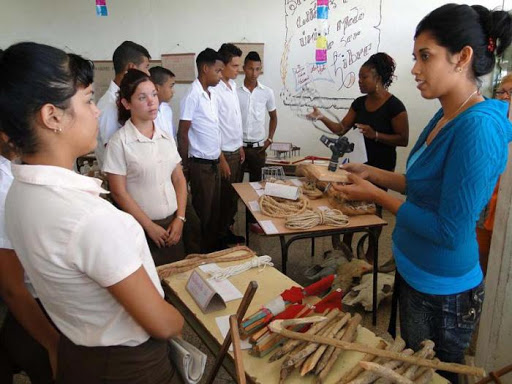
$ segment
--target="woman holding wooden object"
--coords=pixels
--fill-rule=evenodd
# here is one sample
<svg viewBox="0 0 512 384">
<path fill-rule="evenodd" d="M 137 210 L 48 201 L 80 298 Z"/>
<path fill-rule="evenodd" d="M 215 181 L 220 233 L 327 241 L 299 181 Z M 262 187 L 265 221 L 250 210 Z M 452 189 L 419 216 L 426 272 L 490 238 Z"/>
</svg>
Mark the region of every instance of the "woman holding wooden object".
<svg viewBox="0 0 512 384">
<path fill-rule="evenodd" d="M 505 11 L 491 11 L 481 6 L 447 4 L 433 11 L 420 22 L 416 30 L 413 56 L 416 61 L 412 71 L 422 96 L 427 99 L 438 99 L 442 106 L 421 134 L 409 157 L 405 176 L 358 163 L 346 165 L 352 185 L 334 187 L 353 199 L 374 201 L 396 215 L 396 225 L 393 235 L 393 251 L 397 266 L 401 334 L 410 348 L 417 349 L 422 340 L 429 339 L 435 341 L 437 357 L 445 362 L 462 362 L 466 348 L 480 317 L 484 292 L 484 287 L 475 232 L 475 224 L 484 205 L 488 202 L 500 173 L 504 170 L 508 155 L 508 144 L 512 139 L 512 126 L 507 118 L 508 106 L 500 101 L 485 99 L 479 94 L 479 77 L 493 71 L 496 55 L 501 55 L 512 41 L 512 18 Z M 405 202 L 388 194 L 374 184 L 408 195 Z M 457 382 L 457 376 L 445 374 L 453 382 Z"/>
<path fill-rule="evenodd" d="M 341 135 L 346 133 L 355 126 L 361 131 L 364 137 L 368 160 L 366 164 L 385 170 L 394 171 L 396 164 L 396 146 L 408 146 L 409 129 L 407 112 L 402 102 L 387 90 L 394 80 L 395 60 L 385 53 L 381 52 L 373 55 L 364 63 L 359 72 L 359 85 L 361 93 L 365 94 L 354 101 L 345 117 L 338 123 L 327 118 L 316 107 L 307 117 L 323 122 L 333 133 Z M 353 234 L 346 234 L 344 238 L 344 243 L 351 248 Z M 378 214 L 381 215 L 381 207 L 378 207 Z M 368 256 L 373 254 L 369 249 Z"/>
<path fill-rule="evenodd" d="M 180 334 L 184 320 L 177 310 L 163 299 L 164 294 L 142 229 L 133 217 L 115 208 L 100 196 L 104 191 L 99 180 L 77 174 L 73 170 L 76 158 L 95 150 L 99 111 L 93 102 L 93 63 L 75 55 L 68 55 L 59 49 L 35 43 L 19 43 L 8 48 L 0 61 L 0 129 L 21 154 L 22 164 L 11 164 L 14 180 L 7 196 L 5 213 L 8 236 L 19 259 L 49 316 L 61 334 L 58 347 L 57 383 L 87 384 L 120 382 L 142 384 L 171 382 L 173 373 L 168 357 L 167 339 Z"/>
<path fill-rule="evenodd" d="M 108 144 L 103 169 L 107 173 L 112 196 L 121 209 L 131 214 L 145 230 L 152 255 L 156 266 L 184 259 L 184 252 L 182 234 L 185 217 L 187 194 L 186 182 L 181 165 L 181 158 L 178 153 L 173 137 L 159 128 L 154 121 L 158 113 L 159 101 L 155 86 L 148 75 L 135 69 L 127 71 L 120 85 L 118 105 L 120 123 L 125 125 L 113 135 Z"/>
</svg>

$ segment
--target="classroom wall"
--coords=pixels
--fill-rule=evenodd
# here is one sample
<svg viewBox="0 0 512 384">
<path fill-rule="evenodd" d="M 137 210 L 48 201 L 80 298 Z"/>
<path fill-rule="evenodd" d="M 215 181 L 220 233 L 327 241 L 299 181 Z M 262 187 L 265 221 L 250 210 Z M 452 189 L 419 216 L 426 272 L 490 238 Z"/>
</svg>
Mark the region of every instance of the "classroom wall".
<svg viewBox="0 0 512 384">
<path fill-rule="evenodd" d="M 132 40 L 146 46 L 156 60 L 162 53 L 198 52 L 208 46 L 216 49 L 224 42 L 234 41 L 265 42 L 265 66 L 261 81 L 275 90 L 279 122 L 275 141 L 290 141 L 302 148 L 302 154 L 330 155 L 328 151 L 318 140 L 321 134 L 312 124 L 301 116 L 309 107 L 304 106 L 298 113 L 297 108 L 285 106 L 280 94 L 284 87 L 281 77 L 281 62 L 285 44 L 286 24 L 294 19 L 285 17 L 291 6 L 305 6 L 306 0 L 265 0 L 251 1 L 219 0 L 188 0 L 184 2 L 165 0 L 107 0 L 109 17 L 96 17 L 94 0 L 56 0 L 51 1 L 25 0 L 9 3 L 3 7 L 0 16 L 0 47 L 4 48 L 17 41 L 30 40 L 51 44 L 95 60 L 110 59 L 115 47 L 124 40 Z M 439 106 L 438 102 L 423 100 L 415 87 L 414 79 L 410 73 L 414 29 L 419 20 L 431 10 L 446 2 L 439 0 L 420 1 L 402 0 L 330 0 L 345 13 L 357 6 L 369 15 L 380 15 L 378 50 L 389 53 L 397 62 L 397 79 L 389 90 L 403 101 L 409 113 L 410 127 L 410 146 L 405 149 L 399 149 L 398 170 L 402 170 L 408 152 L 422 129 Z M 176 118 L 179 114 L 179 100 L 186 90 L 187 85 L 177 85 L 175 99 L 171 102 Z M 480 0 L 467 3 L 479 3 L 491 8 L 505 5 L 510 7 L 512 0 Z M 341 97 L 354 97 L 358 95 L 357 82 L 352 89 L 341 88 L 337 94 Z M 317 93 L 330 92 L 321 82 L 312 82 L 318 85 Z M 345 109 L 331 109 L 336 116 L 343 117 Z M 290 56 L 296 59 L 305 53 L 294 50 Z M 357 75 L 357 67 L 364 62 L 363 57 L 353 68 Z M 374 38 L 371 54 L 377 47 Z M 311 61 L 311 57 L 304 57 L 304 63 Z"/>
</svg>

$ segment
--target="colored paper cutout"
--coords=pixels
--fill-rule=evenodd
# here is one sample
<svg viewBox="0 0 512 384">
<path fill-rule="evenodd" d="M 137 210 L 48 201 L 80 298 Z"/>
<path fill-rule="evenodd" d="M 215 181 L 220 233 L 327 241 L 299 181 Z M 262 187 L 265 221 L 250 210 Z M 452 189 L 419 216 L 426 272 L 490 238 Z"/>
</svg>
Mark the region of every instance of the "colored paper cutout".
<svg viewBox="0 0 512 384">
<path fill-rule="evenodd" d="M 316 48 L 319 49 L 327 49 L 327 39 L 325 36 L 321 36 L 321 35 L 317 37 L 316 44 Z"/>
<path fill-rule="evenodd" d="M 327 50 L 316 50 L 316 62 L 318 65 L 327 63 Z"/>
<path fill-rule="evenodd" d="M 328 10 L 329 10 L 328 6 L 317 6 L 317 19 L 322 20 L 327 20 L 328 18 Z"/>
<path fill-rule="evenodd" d="M 317 6 L 328 6 L 329 4 L 329 0 L 317 0 Z"/>
<path fill-rule="evenodd" d="M 107 10 L 106 0 L 96 0 L 96 15 L 99 16 L 108 16 L 108 8 Z"/>
</svg>

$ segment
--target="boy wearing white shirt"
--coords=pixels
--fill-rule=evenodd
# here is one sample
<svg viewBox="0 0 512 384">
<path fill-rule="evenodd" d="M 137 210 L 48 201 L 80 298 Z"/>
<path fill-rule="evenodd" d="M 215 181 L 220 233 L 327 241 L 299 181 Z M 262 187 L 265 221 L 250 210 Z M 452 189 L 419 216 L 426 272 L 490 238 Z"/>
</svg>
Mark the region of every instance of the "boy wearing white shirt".
<svg viewBox="0 0 512 384">
<path fill-rule="evenodd" d="M 271 89 L 261 84 L 258 80 L 262 70 L 261 58 L 257 52 L 251 51 L 247 55 L 244 61 L 243 69 L 245 74 L 244 83 L 238 90 L 238 94 L 242 116 L 243 136 L 245 155 L 244 171 L 249 171 L 250 175 L 250 181 L 257 181 L 261 180 L 261 168 L 264 168 L 266 157 L 266 150 L 273 140 L 277 125 L 277 116 L 274 93 Z M 265 124 L 265 112 L 268 112 L 270 119 L 269 123 L 268 136 L 266 135 Z"/>
<path fill-rule="evenodd" d="M 236 193 L 231 184 L 239 182 L 242 178 L 242 164 L 245 158 L 243 144 L 242 119 L 235 81 L 241 64 L 242 51 L 233 44 L 225 43 L 220 48 L 218 52 L 224 64 L 222 72 L 222 79 L 214 89 L 218 96 L 219 118 L 219 123 L 221 134 L 221 151 L 220 160 L 221 182 L 221 206 L 220 215 L 222 242 L 223 246 L 245 242 L 245 237 L 237 236 L 231 230 L 237 210 L 238 199 Z"/>
<path fill-rule="evenodd" d="M 99 166 L 102 167 L 105 154 L 105 148 L 110 138 L 121 126 L 118 120 L 117 97 L 119 90 L 119 85 L 127 70 L 133 68 L 137 69 L 144 72 L 149 75 L 150 55 L 146 48 L 131 41 L 125 41 L 115 49 L 113 56 L 113 62 L 115 73 L 115 78 L 111 81 L 108 89 L 96 104 L 100 111 L 99 124 L 99 130 L 97 138 L 98 143 L 96 148 L 95 153 Z"/>
<path fill-rule="evenodd" d="M 243 68 L 245 75 L 243 86 L 237 88 L 242 116 L 243 136 L 243 144 L 246 158 L 244 163 L 243 172 L 249 171 L 249 182 L 260 181 L 262 169 L 265 165 L 266 159 L 266 150 L 273 140 L 277 125 L 277 116 L 274 93 L 271 89 L 261 84 L 258 80 L 262 70 L 261 58 L 257 52 L 251 50 L 245 58 Z M 251 214 L 247 221 L 251 222 L 251 231 L 258 233 L 263 233 L 261 227 L 256 223 Z M 265 124 L 265 112 L 268 112 L 270 118 L 269 123 L 268 136 L 266 135 Z"/>
<path fill-rule="evenodd" d="M 216 92 L 208 87 L 214 87 L 220 82 L 223 64 L 217 52 L 208 47 L 197 56 L 196 61 L 198 72 L 198 78 L 193 82 L 186 95 L 181 101 L 181 113 L 178 131 L 178 147 L 186 174 L 189 178 L 192 196 L 192 204 L 201 221 L 201 252 L 210 252 L 219 248 L 220 227 L 219 223 L 220 207 L 220 180 L 219 159 L 221 152 L 221 135 L 219 126 L 218 103 Z"/>
<path fill-rule="evenodd" d="M 177 132 L 173 124 L 173 113 L 169 103 L 174 94 L 174 86 L 176 82 L 174 73 L 168 69 L 158 66 L 156 66 L 149 69 L 151 79 L 155 85 L 158 94 L 159 104 L 159 112 L 155 121 L 159 128 L 165 132 L 176 141 Z"/>
</svg>

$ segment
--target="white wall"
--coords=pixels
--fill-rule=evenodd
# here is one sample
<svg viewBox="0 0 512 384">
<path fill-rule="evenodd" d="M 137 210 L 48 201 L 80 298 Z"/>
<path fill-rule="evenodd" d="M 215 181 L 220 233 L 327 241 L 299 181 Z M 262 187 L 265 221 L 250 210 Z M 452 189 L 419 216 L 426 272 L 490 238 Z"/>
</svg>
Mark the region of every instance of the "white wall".
<svg viewBox="0 0 512 384">
<path fill-rule="evenodd" d="M 13 1 L 1 0 L 5 3 L 0 14 L 0 47 L 4 48 L 17 41 L 30 40 L 51 44 L 93 59 L 109 59 L 116 46 L 124 40 L 132 40 L 146 46 L 154 58 L 159 58 L 161 53 L 198 52 L 208 46 L 216 49 L 225 41 L 265 42 L 265 72 L 260 81 L 274 89 L 277 97 L 279 124 L 275 140 L 292 141 L 303 148 L 302 154 L 329 154 L 318 140 L 320 133 L 313 128 L 311 123 L 296 116 L 278 97 L 282 86 L 280 68 L 285 36 L 285 4 L 305 0 L 260 0 L 256 1 L 216 0 L 187 0 L 182 2 L 167 0 L 107 0 L 109 17 L 95 17 L 94 0 L 31 0 Z M 334 0 L 338 6 L 348 8 L 358 4 L 370 11 L 375 7 L 382 6 L 381 39 L 379 50 L 389 53 L 397 62 L 397 80 L 390 90 L 404 102 L 409 113 L 411 138 L 409 148 L 399 150 L 399 171 L 403 166 L 406 155 L 422 129 L 439 106 L 437 101 L 426 101 L 421 98 L 410 73 L 414 28 L 422 17 L 446 1 L 436 0 L 423 1 L 401 0 Z M 187 86 L 178 84 L 176 96 L 172 104 L 175 114 L 179 115 L 178 103 Z M 480 0 L 479 3 L 491 8 L 502 6 L 503 0 Z M 341 117 L 345 111 L 336 111 L 337 115 Z"/>
</svg>

